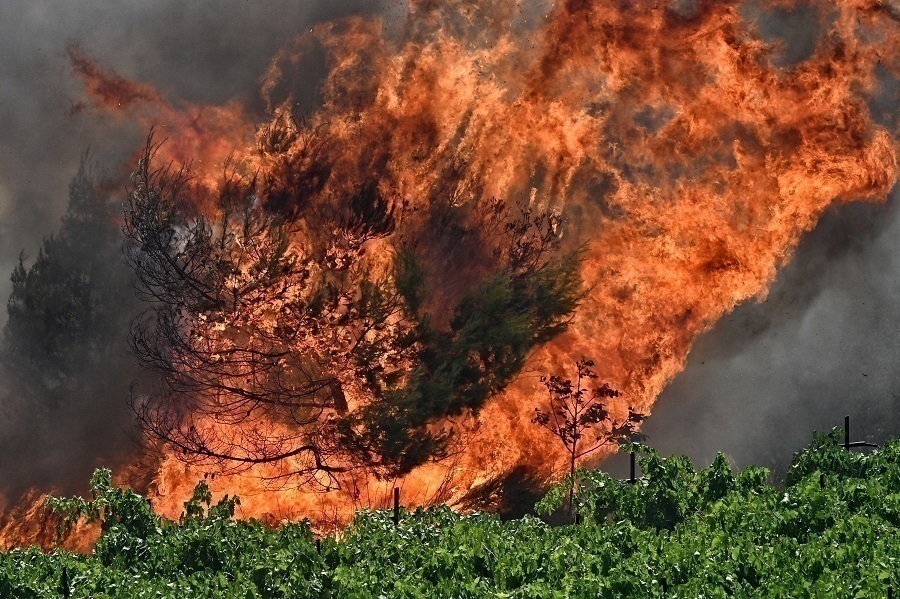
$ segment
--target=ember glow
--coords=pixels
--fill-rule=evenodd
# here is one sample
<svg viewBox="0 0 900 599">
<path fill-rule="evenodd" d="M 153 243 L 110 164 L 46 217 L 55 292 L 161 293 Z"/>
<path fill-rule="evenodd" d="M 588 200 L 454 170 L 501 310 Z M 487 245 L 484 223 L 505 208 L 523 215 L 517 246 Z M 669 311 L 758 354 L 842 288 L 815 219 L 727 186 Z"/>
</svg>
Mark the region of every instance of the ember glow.
<svg viewBox="0 0 900 599">
<path fill-rule="evenodd" d="M 401 486 L 404 505 L 457 502 L 474 490 L 524 465 L 547 476 L 563 468 L 561 451 L 546 432 L 530 423 L 536 406 L 544 402 L 539 374 L 568 371 L 580 356 L 595 358 L 601 379 L 622 393 L 612 411 L 622 416 L 630 406 L 649 414 L 660 391 L 682 369 L 694 339 L 740 303 L 761 298 L 802 237 L 832 204 L 853 201 L 883 202 L 898 180 L 898 133 L 874 123 L 865 100 L 878 92 L 880 71 L 900 77 L 900 7 L 887 0 L 825 0 L 803 3 L 820 16 L 823 33 L 811 57 L 795 66 L 778 66 L 777 47 L 763 40 L 742 2 L 702 0 L 652 3 L 609 0 L 525 1 L 410 0 L 400 28 L 378 18 L 352 18 L 315 27 L 275 57 L 261 84 L 273 120 L 288 118 L 293 101 L 278 90 L 281 79 L 315 46 L 324 50 L 328 63 L 322 105 L 304 124 L 325 140 L 322 150 L 330 169 L 328 190 L 337 197 L 376 178 L 380 191 L 425 214 L 437 201 L 484 213 L 495 197 L 559 213 L 566 247 L 586 246 L 581 273 L 589 292 L 567 332 L 533 354 L 520 378 L 476 416 L 452 423 L 463 441 L 456 456 L 418 469 L 402 479 L 381 481 L 357 473 L 342 475 L 340 490 L 323 493 L 272 480 L 278 465 L 261 466 L 234 475 L 183 464 L 173 451 L 162 460 L 152 489 L 154 508 L 176 518 L 197 479 L 207 472 L 214 492 L 240 495 L 242 515 L 272 520 L 309 517 L 325 528 L 344 523 L 356 508 L 387 506 L 393 486 Z M 166 140 L 159 152 L 164 162 L 190 162 L 196 180 L 215 190 L 227 161 L 253 173 L 274 167 L 258 156 L 258 139 L 268 123 L 254 121 L 241 105 L 193 106 L 168 99 L 148 85 L 124 79 L 73 47 L 71 58 L 92 105 L 156 129 Z M 435 273 L 447 268 L 440 252 L 431 252 L 426 266 Z M 370 261 L 391 250 L 388 244 L 372 244 Z M 764 6 L 790 10 L 801 3 L 778 1 Z"/>
</svg>

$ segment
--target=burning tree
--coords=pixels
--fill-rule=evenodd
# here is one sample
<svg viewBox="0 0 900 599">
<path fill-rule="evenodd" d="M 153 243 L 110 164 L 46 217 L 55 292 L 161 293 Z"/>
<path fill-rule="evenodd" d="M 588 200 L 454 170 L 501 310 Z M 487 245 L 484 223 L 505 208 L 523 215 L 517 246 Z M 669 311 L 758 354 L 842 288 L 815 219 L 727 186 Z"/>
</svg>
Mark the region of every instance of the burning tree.
<svg viewBox="0 0 900 599">
<path fill-rule="evenodd" d="M 327 142 L 297 120 L 283 117 L 261 131 L 253 161 L 230 163 L 217 183 L 195 180 L 189 169 L 155 168 L 156 144 L 149 140 L 126 204 L 126 253 L 150 310 L 133 328 L 133 349 L 146 365 L 163 374 L 166 382 L 154 395 L 133 398 L 139 421 L 146 432 L 174 447 L 185 460 L 211 463 L 227 470 L 266 465 L 266 475 L 332 487 L 342 472 L 363 466 L 382 476 L 395 476 L 450 451 L 453 430 L 441 424 L 446 418 L 476 413 L 488 398 L 505 388 L 521 369 L 530 350 L 564 330 L 581 296 L 578 251 L 560 253 L 559 216 L 522 207 L 518 211 L 497 200 L 462 205 L 455 199 L 433 201 L 423 211 L 389 195 L 376 181 L 333 181 L 329 165 Z M 442 254 L 461 256 L 444 272 L 429 269 L 431 256 Z"/>
<path fill-rule="evenodd" d="M 576 363 L 576 380 L 564 379 L 555 375 L 541 378 L 549 394 L 549 411 L 543 411 L 536 407 L 533 422 L 548 430 L 562 442 L 569 459 L 569 508 L 573 510 L 576 464 L 578 460 L 608 445 L 621 443 L 634 437 L 638 426 L 645 416 L 629 407 L 627 419 L 621 420 L 612 419 L 603 400 L 619 397 L 621 393 L 606 383 L 598 387 L 588 388 L 589 383 L 599 378 L 593 368 L 596 363 L 583 357 Z"/>
</svg>

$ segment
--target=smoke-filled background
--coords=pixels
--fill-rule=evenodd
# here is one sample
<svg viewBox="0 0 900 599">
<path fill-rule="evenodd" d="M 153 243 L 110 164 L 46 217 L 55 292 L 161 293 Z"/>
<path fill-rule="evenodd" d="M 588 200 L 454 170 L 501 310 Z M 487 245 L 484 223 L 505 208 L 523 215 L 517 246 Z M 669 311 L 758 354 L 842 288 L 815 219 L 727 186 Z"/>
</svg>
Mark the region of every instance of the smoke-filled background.
<svg viewBox="0 0 900 599">
<path fill-rule="evenodd" d="M 86 107 L 83 86 L 74 73 L 69 51 L 74 45 L 128 76 L 150 83 L 168 96 L 199 104 L 219 104 L 236 98 L 252 110 L 264 110 L 258 83 L 273 55 L 302 31 L 323 20 L 377 9 L 377 3 L 364 1 L 320 2 L 268 1 L 124 2 L 113 5 L 102 0 L 84 2 L 11 0 L 0 4 L 0 277 L 0 298 L 8 299 L 12 288 L 10 277 L 22 251 L 26 268 L 35 263 L 45 237 L 60 235 L 60 222 L 69 207 L 69 184 L 78 172 L 84 151 L 90 149 L 95 179 L 109 178 L 107 190 L 113 221 L 121 221 L 121 202 L 133 152 L 148 131 L 130 120 Z M 49 405 L 39 396 L 47 390 L 29 389 L 34 373 L 26 375 L 13 364 L 4 368 L 0 389 L 0 478 L 5 493 L 16 494 L 33 486 L 83 492 L 93 467 L 124 465 L 133 457 L 128 396 L 130 382 L 144 375 L 133 364 L 127 342 L 128 324 L 138 309 L 119 249 L 121 237 L 105 245 L 89 239 L 67 244 L 56 253 L 70 256 L 66 267 L 118 271 L 111 285 L 120 285 L 122 304 L 110 311 L 121 313 L 104 339 L 103 355 L 85 349 L 84 344 L 68 337 L 69 346 L 51 351 L 72 354 L 69 369 L 62 400 Z M 304 111 L 313 109 L 317 100 L 315 79 L 324 73 L 313 57 L 306 66 L 311 79 L 293 90 Z M 30 349 L 35 353 L 47 352 L 36 337 Z M 17 339 L 41 336 L 37 329 Z M 0 323 L 7 323 L 6 310 L 1 310 Z"/>
<path fill-rule="evenodd" d="M 314 23 L 364 11 L 388 11 L 389 19 L 406 12 L 402 3 L 253 1 L 120 3 L 112 9 L 107 2 L 31 2 L 12 0 L 0 5 L 0 272 L 11 273 L 24 249 L 27 267 L 34 263 L 44 237 L 63 234 L 59 224 L 68 207 L 69 184 L 78 171 L 83 150 L 90 147 L 99 170 L 108 169 L 110 199 L 119 196 L 131 153 L 147 131 L 122 115 L 90 109 L 81 82 L 72 74 L 71 45 L 126 77 L 150 84 L 164 96 L 202 105 L 220 105 L 237 98 L 249 111 L 265 111 L 258 82 L 274 54 Z M 840 423 L 845 412 L 854 416 L 855 429 L 872 437 L 896 434 L 899 389 L 900 305 L 900 206 L 896 192 L 887 205 L 842 205 L 831 209 L 780 275 L 766 302 L 743 305 L 697 342 L 685 369 L 662 395 L 645 427 L 651 445 L 707 462 L 716 450 L 726 451 L 740 463 L 756 462 L 780 468 L 812 433 Z M 76 341 L 93 351 L 74 351 L 86 364 L 69 364 L 61 401 L 47 406 L 13 363 L 4 370 L 0 432 L 0 478 L 10 493 L 34 486 L 78 491 L 96 465 L 121 465 L 131 460 L 127 400 L 129 382 L 142 377 L 128 357 L 127 330 L 131 310 L 140 310 L 123 294 L 121 318 L 111 320 L 106 338 Z M 768 41 L 781 40 L 779 64 L 787 68 L 810 58 L 826 28 L 827 17 L 805 8 L 787 11 L 750 3 L 743 11 Z M 869 98 L 873 119 L 896 132 L 898 82 L 884 71 L 878 93 Z M 303 66 L 304 78 L 289 82 L 303 110 L 314 110 L 319 100 L 317 81 L 325 73 L 313 53 Z M 72 240 L 67 254 L 78 263 L 97 261 L 96 272 L 121 268 L 117 251 L 99 252 L 97 246 Z M 697 9 L 694 2 L 679 0 L 672 5 L 685 16 Z M 3 280 L 0 296 L 8 297 L 13 287 Z M 126 273 L 113 277 L 110 286 L 127 279 Z"/>
</svg>

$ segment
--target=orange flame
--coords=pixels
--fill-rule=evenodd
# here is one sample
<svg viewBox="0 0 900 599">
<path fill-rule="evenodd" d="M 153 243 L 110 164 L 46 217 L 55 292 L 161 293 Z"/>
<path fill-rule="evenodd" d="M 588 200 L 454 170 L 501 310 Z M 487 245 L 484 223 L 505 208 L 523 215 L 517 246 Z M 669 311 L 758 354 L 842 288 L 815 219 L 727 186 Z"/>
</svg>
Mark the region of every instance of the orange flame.
<svg viewBox="0 0 900 599">
<path fill-rule="evenodd" d="M 45 507 L 46 495 L 29 490 L 14 506 L 0 505 L 0 551 L 8 551 L 15 547 L 38 546 L 48 551 L 58 547 L 74 552 L 89 553 L 99 536 L 101 528 L 94 523 L 79 522 L 66 532 L 62 528 L 62 519 Z"/>
<path fill-rule="evenodd" d="M 328 141 L 334 180 L 351 187 L 376 168 L 383 187 L 424 207 L 437 196 L 476 204 L 497 196 L 559 209 L 565 219 L 564 236 L 572 246 L 589 243 L 582 274 L 591 290 L 568 333 L 533 355 L 528 372 L 466 425 L 464 451 L 450 462 L 418 469 L 400 482 L 348 478 L 345 491 L 325 495 L 265 485 L 265 471 L 211 479 L 213 491 L 241 495 L 243 514 L 276 520 L 309 517 L 321 523 L 343 524 L 354 508 L 387 505 L 393 485 L 402 485 L 405 505 L 458 500 L 468 491 L 521 464 L 549 470 L 560 467 L 560 451 L 546 433 L 529 422 L 542 397 L 535 373 L 564 372 L 580 355 L 595 357 L 601 377 L 623 393 L 616 414 L 630 406 L 648 413 L 660 391 L 682 369 L 694 339 L 741 302 L 761 298 L 802 237 L 832 204 L 850 201 L 883 201 L 898 179 L 898 132 L 873 121 L 865 98 L 879 89 L 878 70 L 900 76 L 900 14 L 881 0 L 822 0 L 814 2 L 826 31 L 811 58 L 793 67 L 778 67 L 773 60 L 774 50 L 744 17 L 742 2 L 715 0 L 666 4 L 617 0 L 560 0 L 543 7 L 519 1 L 410 0 L 406 21 L 398 33 L 379 19 L 353 18 L 320 26 L 276 57 L 263 83 L 264 94 L 272 94 L 280 75 L 310 43 L 323 46 L 331 69 L 323 87 L 324 105 L 310 119 Z M 128 81 L 95 65 L 76 48 L 72 61 L 93 103 L 149 124 L 164 123 L 170 136 L 166 158 L 180 162 L 195 157 L 194 168 L 212 185 L 229 154 L 252 161 L 253 128 L 241 106 L 210 107 L 176 106 L 148 86 Z M 176 517 L 199 474 L 168 455 L 156 478 L 154 505 L 165 515 Z M 287 106 L 267 97 L 276 114 Z M 790 9 L 801 2 L 771 2 Z"/>
</svg>

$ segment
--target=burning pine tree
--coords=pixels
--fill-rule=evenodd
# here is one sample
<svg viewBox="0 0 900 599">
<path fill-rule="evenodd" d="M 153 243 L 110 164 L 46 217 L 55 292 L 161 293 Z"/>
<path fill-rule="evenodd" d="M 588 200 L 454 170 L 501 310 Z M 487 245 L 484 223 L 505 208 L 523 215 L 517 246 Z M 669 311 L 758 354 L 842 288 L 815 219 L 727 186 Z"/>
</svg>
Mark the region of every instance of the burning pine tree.
<svg viewBox="0 0 900 599">
<path fill-rule="evenodd" d="M 141 292 L 152 308 L 134 328 L 133 347 L 144 363 L 163 375 L 166 382 L 152 396 L 135 398 L 134 404 L 144 431 L 174 447 L 182 457 L 230 471 L 268 465 L 267 475 L 332 488 L 341 473 L 363 466 L 380 476 L 397 476 L 450 451 L 453 431 L 441 425 L 447 418 L 474 413 L 515 378 L 530 351 L 564 330 L 581 296 L 578 252 L 560 253 L 559 216 L 525 207 L 511 208 L 499 200 L 465 205 L 438 198 L 422 212 L 390 194 L 377 180 L 346 186 L 331 179 L 323 140 L 297 120 L 283 117 L 261 131 L 254 163 L 230 164 L 219 182 L 211 186 L 195 180 L 187 169 L 156 168 L 154 158 L 158 146 L 149 141 L 133 182 L 126 209 L 127 256 L 138 277 Z M 441 272 L 433 271 L 438 254 L 446 261 Z"/>
</svg>

